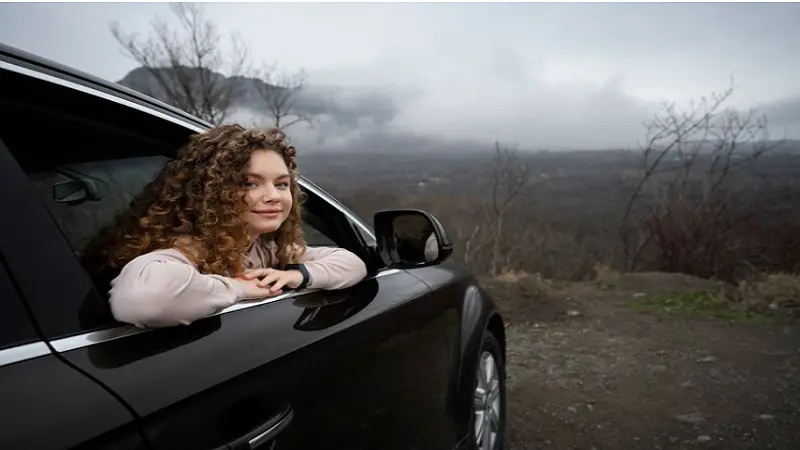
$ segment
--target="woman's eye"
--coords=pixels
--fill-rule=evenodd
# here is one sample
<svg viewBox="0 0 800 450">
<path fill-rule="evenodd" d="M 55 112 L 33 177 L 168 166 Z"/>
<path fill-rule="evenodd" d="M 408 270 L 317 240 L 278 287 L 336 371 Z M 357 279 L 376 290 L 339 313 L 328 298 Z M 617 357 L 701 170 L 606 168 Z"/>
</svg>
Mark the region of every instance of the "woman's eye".
<svg viewBox="0 0 800 450">
<path fill-rule="evenodd" d="M 252 188 L 257 187 L 257 183 L 256 183 L 252 181 L 248 181 L 245 183 L 245 187 L 249 189 L 250 188 Z"/>
<path fill-rule="evenodd" d="M 281 189 L 286 189 L 289 187 L 289 183 L 285 182 L 275 183 L 276 188 Z"/>
</svg>

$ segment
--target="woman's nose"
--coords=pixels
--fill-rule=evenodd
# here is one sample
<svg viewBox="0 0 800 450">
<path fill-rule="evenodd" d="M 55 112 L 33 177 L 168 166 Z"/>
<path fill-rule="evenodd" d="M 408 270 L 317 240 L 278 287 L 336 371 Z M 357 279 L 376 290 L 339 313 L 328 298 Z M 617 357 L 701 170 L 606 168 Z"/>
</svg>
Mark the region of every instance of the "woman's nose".
<svg viewBox="0 0 800 450">
<path fill-rule="evenodd" d="M 262 195 L 262 201 L 267 202 L 272 202 L 276 201 L 280 199 L 280 195 L 278 191 L 275 187 L 271 185 L 267 185 Z"/>
</svg>

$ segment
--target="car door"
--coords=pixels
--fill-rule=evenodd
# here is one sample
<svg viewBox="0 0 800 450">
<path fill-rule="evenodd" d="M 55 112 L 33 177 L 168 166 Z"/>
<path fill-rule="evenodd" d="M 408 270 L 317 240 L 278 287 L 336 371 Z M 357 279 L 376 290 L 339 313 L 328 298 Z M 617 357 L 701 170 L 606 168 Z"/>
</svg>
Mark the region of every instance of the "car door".
<svg viewBox="0 0 800 450">
<path fill-rule="evenodd" d="M 13 111 L 14 123 L 0 130 L 12 136 L 6 174 L 25 213 L 13 222 L 14 252 L 8 255 L 9 268 L 40 327 L 59 358 L 108 388 L 145 431 L 147 445 L 157 449 L 189 448 L 198 449 L 247 448 L 276 443 L 282 449 L 318 447 L 375 449 L 446 448 L 455 443 L 447 411 L 451 365 L 439 312 L 449 306 L 435 300 L 426 285 L 404 271 L 373 268 L 370 277 L 353 287 L 338 291 L 300 291 L 261 301 L 242 303 L 191 325 L 157 330 L 143 330 L 113 322 L 108 313 L 104 286 L 95 286 L 79 263 L 80 247 L 159 171 L 172 140 L 177 128 L 146 112 L 122 110 L 126 102 L 92 97 L 91 86 L 71 90 L 69 81 L 56 86 L 37 86 L 37 105 Z M 308 191 L 308 218 L 320 228 L 317 234 L 360 255 L 370 254 L 343 210 L 313 189 Z M 89 201 L 65 202 L 55 198 L 54 190 L 64 178 L 77 174 L 93 181 L 98 188 Z M 76 137 L 68 151 L 25 138 L 47 128 L 52 134 Z M 122 434 L 127 422 L 117 420 Z M 114 416 L 97 419 L 104 424 Z M 58 106 L 46 103 L 57 98 Z"/>
</svg>

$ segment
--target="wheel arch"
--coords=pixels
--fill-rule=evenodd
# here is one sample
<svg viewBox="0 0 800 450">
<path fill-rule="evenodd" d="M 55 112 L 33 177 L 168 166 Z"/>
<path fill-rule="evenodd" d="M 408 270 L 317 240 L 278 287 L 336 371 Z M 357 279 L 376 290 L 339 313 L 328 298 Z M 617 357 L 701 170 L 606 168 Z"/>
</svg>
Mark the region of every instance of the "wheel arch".
<svg viewBox="0 0 800 450">
<path fill-rule="evenodd" d="M 507 359 L 506 333 L 505 328 L 505 323 L 500 314 L 496 312 L 490 317 L 486 328 L 497 339 L 501 349 L 504 363 Z"/>
<path fill-rule="evenodd" d="M 484 337 L 487 332 L 492 334 L 499 343 L 502 354 L 504 365 L 507 359 L 505 323 L 500 312 L 491 298 L 475 280 L 464 290 L 460 328 L 460 336 L 456 360 L 456 380 L 452 394 L 454 419 L 461 436 L 467 436 L 470 428 L 472 397 L 479 352 Z"/>
</svg>

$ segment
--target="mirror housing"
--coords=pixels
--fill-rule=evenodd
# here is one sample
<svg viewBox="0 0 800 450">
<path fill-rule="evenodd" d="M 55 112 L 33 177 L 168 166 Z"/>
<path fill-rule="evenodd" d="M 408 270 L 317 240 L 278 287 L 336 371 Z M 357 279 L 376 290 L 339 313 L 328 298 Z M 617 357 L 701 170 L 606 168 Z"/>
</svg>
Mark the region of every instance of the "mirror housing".
<svg viewBox="0 0 800 450">
<path fill-rule="evenodd" d="M 406 210 L 387 210 L 377 212 L 374 216 L 374 226 L 376 234 L 378 250 L 381 258 L 386 266 L 398 268 L 413 268 L 439 264 L 447 260 L 453 254 L 453 245 L 440 222 L 432 215 L 420 210 L 404 209 Z"/>
<path fill-rule="evenodd" d="M 81 178 L 72 178 L 67 180 L 54 183 L 52 190 L 52 197 L 55 202 L 60 203 L 64 203 L 72 205 L 81 203 L 87 200 L 96 201 L 100 199 L 99 191 L 97 185 L 91 180 L 82 176 Z"/>
</svg>

